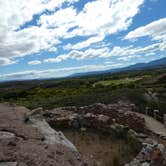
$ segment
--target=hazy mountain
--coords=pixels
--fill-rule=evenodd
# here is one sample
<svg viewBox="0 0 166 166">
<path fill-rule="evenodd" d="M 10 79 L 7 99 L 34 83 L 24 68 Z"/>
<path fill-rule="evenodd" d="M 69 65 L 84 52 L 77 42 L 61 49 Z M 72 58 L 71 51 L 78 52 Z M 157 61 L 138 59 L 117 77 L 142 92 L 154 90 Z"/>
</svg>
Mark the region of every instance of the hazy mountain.
<svg viewBox="0 0 166 166">
<path fill-rule="evenodd" d="M 81 73 L 76 73 L 70 76 L 73 77 L 82 76 L 95 75 L 102 74 L 111 73 L 120 72 L 127 71 L 136 70 L 149 69 L 161 67 L 166 67 L 166 57 L 161 59 L 156 60 L 146 63 L 139 63 L 129 66 L 122 68 L 113 69 L 102 71 L 96 71 Z"/>
</svg>

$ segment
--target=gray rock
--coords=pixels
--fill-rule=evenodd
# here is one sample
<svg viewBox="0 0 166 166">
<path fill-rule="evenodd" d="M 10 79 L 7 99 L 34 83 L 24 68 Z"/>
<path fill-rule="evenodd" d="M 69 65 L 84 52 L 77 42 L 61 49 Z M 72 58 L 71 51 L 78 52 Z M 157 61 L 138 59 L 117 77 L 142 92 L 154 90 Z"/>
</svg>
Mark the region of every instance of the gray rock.
<svg viewBox="0 0 166 166">
<path fill-rule="evenodd" d="M 46 122 L 44 118 L 40 117 L 41 118 L 37 118 L 32 116 L 29 120 L 32 122 L 33 126 L 37 128 L 41 133 L 44 137 L 44 142 L 48 144 L 57 144 L 67 147 L 73 152 L 78 155 L 76 156 L 79 157 L 79 154 L 75 146 L 64 136 L 62 132 L 58 132 L 51 128 L 47 122 Z"/>
<path fill-rule="evenodd" d="M 166 149 L 164 145 L 162 144 L 158 144 L 157 148 L 162 152 L 160 153 L 164 153 L 165 150 L 166 152 Z"/>
<path fill-rule="evenodd" d="M 37 115 L 42 115 L 43 111 L 43 108 L 41 107 L 34 109 L 31 111 L 26 112 L 25 117 L 25 121 L 28 121 L 31 116 L 35 116 L 35 115 L 39 116 Z"/>
<path fill-rule="evenodd" d="M 136 133 L 135 137 L 136 136 L 138 138 L 146 138 L 149 137 L 145 134 L 141 133 Z"/>
<path fill-rule="evenodd" d="M 9 139 L 15 138 L 15 135 L 13 133 L 4 131 L 0 131 L 0 140 Z"/>
<path fill-rule="evenodd" d="M 150 138 L 146 138 L 143 143 L 144 145 L 151 144 L 156 144 L 156 141 L 154 139 Z"/>
<path fill-rule="evenodd" d="M 61 166 L 59 165 L 68 166 L 81 166 L 80 156 L 77 150 L 73 144 L 64 136 L 62 132 L 58 132 L 51 128 L 45 120 L 40 112 L 36 111 L 34 113 L 30 114 L 31 111 L 23 107 L 15 107 L 3 104 L 0 104 L 0 162 L 0 166 L 29 166 L 27 165 L 34 166 Z M 25 122 L 25 115 L 29 113 L 28 121 Z M 8 162 L 10 161 L 17 161 L 15 162 Z"/>
<path fill-rule="evenodd" d="M 151 140 L 152 142 L 152 144 L 144 143 L 144 146 L 141 151 L 136 157 L 136 158 L 127 165 L 124 166 L 150 166 L 150 165 L 154 166 L 156 165 L 165 166 L 166 160 L 165 153 L 166 155 L 166 149 L 164 145 L 160 144 L 159 144 L 155 141 Z"/>
<path fill-rule="evenodd" d="M 19 164 L 16 162 L 0 162 L 0 166 L 17 166 Z"/>
<path fill-rule="evenodd" d="M 86 118 L 92 118 L 97 117 L 93 114 L 91 113 L 87 113 L 83 116 Z"/>
<path fill-rule="evenodd" d="M 140 165 L 142 166 L 149 166 L 151 165 L 147 162 L 145 162 Z"/>
<path fill-rule="evenodd" d="M 110 118 L 110 117 L 103 115 L 98 115 L 97 118 L 98 120 L 104 123 L 107 123 Z"/>
<path fill-rule="evenodd" d="M 129 135 L 136 136 L 137 134 L 134 130 L 130 129 L 128 132 Z"/>
<path fill-rule="evenodd" d="M 16 137 L 14 133 L 4 131 L 0 131 L 0 143 L 4 145 L 12 144 L 16 144 Z"/>
</svg>

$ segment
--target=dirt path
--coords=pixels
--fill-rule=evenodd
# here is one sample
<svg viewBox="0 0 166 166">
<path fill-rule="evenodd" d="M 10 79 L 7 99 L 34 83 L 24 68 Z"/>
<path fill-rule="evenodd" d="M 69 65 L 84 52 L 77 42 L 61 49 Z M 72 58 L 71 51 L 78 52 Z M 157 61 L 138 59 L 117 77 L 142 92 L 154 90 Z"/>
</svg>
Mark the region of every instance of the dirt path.
<svg viewBox="0 0 166 166">
<path fill-rule="evenodd" d="M 154 133 L 161 136 L 162 138 L 163 136 L 166 140 L 166 128 L 163 124 L 151 117 L 140 113 L 136 113 L 137 115 L 145 119 L 145 122 L 148 129 Z"/>
</svg>

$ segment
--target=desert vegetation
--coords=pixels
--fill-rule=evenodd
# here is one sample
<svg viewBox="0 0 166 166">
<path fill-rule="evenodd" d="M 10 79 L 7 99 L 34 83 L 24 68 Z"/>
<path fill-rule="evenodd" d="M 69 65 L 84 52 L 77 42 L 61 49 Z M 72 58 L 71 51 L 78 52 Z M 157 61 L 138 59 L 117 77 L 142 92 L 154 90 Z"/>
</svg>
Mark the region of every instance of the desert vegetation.
<svg viewBox="0 0 166 166">
<path fill-rule="evenodd" d="M 164 77 L 163 79 L 166 68 L 162 69 L 158 68 L 160 69 L 150 70 L 134 71 L 119 73 L 109 74 L 105 74 L 94 76 L 89 76 L 70 78 L 43 80 L 19 81 L 15 82 L 1 83 L 0 86 L 0 101 L 3 102 L 5 101 L 14 103 L 25 106 L 32 109 L 41 106 L 45 108 L 52 108 L 60 106 L 80 106 L 87 105 L 100 102 L 106 104 L 115 102 L 119 100 L 126 100 L 136 104 L 139 111 L 144 111 L 145 107 L 149 107 L 149 110 L 158 109 L 162 115 L 166 108 L 166 101 L 164 100 L 166 96 L 166 85 Z"/>
</svg>

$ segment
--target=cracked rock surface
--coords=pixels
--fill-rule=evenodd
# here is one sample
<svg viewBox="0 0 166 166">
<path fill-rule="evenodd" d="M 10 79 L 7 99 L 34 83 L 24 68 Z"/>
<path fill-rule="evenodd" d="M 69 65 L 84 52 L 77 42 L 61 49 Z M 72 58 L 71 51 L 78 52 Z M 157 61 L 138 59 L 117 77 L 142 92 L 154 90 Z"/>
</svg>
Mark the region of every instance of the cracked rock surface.
<svg viewBox="0 0 166 166">
<path fill-rule="evenodd" d="M 0 104 L 0 166 L 77 166 L 81 165 L 80 157 L 78 152 L 74 145 L 68 140 L 67 140 L 63 134 L 52 129 L 48 124 L 42 117 L 40 114 L 34 115 L 30 115 L 28 120 L 25 121 L 25 115 L 31 111 L 23 107 L 18 107 L 5 104 Z"/>
</svg>

